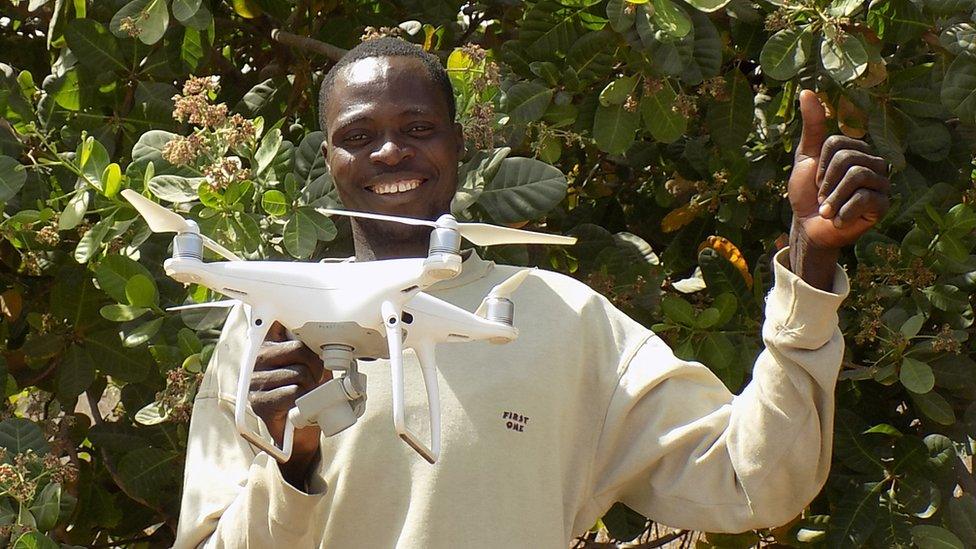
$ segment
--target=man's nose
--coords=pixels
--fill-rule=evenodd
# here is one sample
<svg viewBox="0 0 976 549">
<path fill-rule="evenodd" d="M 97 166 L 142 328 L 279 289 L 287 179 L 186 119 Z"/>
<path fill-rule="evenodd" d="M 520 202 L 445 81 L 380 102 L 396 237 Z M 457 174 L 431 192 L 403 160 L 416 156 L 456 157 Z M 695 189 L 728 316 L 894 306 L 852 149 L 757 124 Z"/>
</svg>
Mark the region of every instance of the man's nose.
<svg viewBox="0 0 976 549">
<path fill-rule="evenodd" d="M 378 162 L 393 166 L 413 155 L 412 150 L 393 137 L 388 137 L 381 140 L 380 146 L 371 153 L 370 158 L 373 162 Z"/>
</svg>

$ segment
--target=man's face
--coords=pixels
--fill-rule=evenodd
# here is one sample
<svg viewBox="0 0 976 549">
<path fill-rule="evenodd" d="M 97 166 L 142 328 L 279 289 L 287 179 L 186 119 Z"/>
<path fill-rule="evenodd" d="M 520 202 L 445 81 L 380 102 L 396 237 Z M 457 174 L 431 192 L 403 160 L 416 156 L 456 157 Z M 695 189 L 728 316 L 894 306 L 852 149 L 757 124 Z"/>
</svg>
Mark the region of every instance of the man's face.
<svg viewBox="0 0 976 549">
<path fill-rule="evenodd" d="M 463 144 L 460 127 L 451 120 L 448 105 L 442 92 L 430 78 L 421 61 L 413 57 L 367 57 L 343 68 L 336 78 L 325 116 L 328 134 L 325 144 L 328 163 L 343 205 L 349 209 L 433 220 L 448 211 L 457 186 L 457 163 Z M 416 227 L 387 223 L 363 223 L 370 228 L 380 230 L 386 237 L 398 239 L 416 237 Z"/>
</svg>

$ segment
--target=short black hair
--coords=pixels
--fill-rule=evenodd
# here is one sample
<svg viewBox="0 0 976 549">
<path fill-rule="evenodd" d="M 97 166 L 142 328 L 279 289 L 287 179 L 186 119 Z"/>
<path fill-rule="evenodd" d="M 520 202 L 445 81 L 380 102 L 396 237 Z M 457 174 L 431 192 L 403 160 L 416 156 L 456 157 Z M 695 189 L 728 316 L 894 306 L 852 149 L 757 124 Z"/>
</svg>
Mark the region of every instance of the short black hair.
<svg viewBox="0 0 976 549">
<path fill-rule="evenodd" d="M 434 55 L 413 44 L 401 39 L 392 37 L 381 37 L 362 42 L 342 56 L 336 64 L 326 73 L 321 86 L 319 97 L 319 119 L 321 128 L 324 132 L 328 132 L 325 118 L 328 104 L 335 82 L 336 76 L 342 68 L 360 60 L 373 57 L 410 57 L 418 59 L 422 62 L 430 78 L 441 91 L 447 104 L 451 122 L 456 118 L 456 102 L 449 76 L 438 58 Z"/>
</svg>

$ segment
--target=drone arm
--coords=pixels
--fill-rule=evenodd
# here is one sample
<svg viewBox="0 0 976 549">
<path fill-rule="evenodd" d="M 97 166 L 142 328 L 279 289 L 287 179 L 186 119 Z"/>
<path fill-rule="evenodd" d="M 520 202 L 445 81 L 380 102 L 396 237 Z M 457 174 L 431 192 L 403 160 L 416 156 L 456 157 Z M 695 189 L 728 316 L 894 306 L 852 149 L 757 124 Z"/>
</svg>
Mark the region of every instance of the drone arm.
<svg viewBox="0 0 976 549">
<path fill-rule="evenodd" d="M 387 335 L 389 350 L 392 380 L 394 426 L 398 435 L 402 439 L 430 463 L 435 463 L 439 454 L 439 411 L 438 388 L 436 378 L 433 374 L 433 362 L 429 360 L 422 360 L 422 365 L 427 364 L 432 373 L 424 372 L 424 378 L 430 410 L 431 447 L 426 446 L 406 425 L 403 359 L 402 328 L 400 322 L 401 311 L 390 301 L 384 301 L 381 307 L 383 322 Z"/>
<path fill-rule="evenodd" d="M 268 441 L 258 432 L 252 430 L 248 425 L 247 411 L 249 400 L 251 380 L 259 348 L 263 343 L 273 321 L 266 311 L 244 305 L 245 315 L 248 325 L 245 353 L 242 355 L 239 371 L 238 387 L 235 405 L 235 423 L 238 431 L 244 438 L 282 463 L 287 462 L 291 456 L 295 425 L 290 419 L 285 422 L 285 430 L 281 448 L 277 447 L 273 441 Z"/>
</svg>

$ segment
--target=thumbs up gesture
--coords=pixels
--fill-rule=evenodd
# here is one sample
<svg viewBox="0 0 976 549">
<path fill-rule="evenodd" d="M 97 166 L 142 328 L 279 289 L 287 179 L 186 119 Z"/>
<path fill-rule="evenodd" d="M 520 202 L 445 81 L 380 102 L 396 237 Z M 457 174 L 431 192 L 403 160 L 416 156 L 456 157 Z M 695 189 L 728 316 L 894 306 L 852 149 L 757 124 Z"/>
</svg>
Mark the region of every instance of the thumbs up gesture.
<svg viewBox="0 0 976 549">
<path fill-rule="evenodd" d="M 800 107 L 803 127 L 788 185 L 788 193 L 794 216 L 790 237 L 792 270 L 813 285 L 822 289 L 829 289 L 833 275 L 834 264 L 840 249 L 853 243 L 883 217 L 889 206 L 889 183 L 887 165 L 883 158 L 875 156 L 868 143 L 840 135 L 827 136 L 825 109 L 812 91 L 805 90 L 800 93 Z"/>
<path fill-rule="evenodd" d="M 873 155 L 871 147 L 865 142 L 840 135 L 826 136 L 826 112 L 814 93 L 805 89 L 799 96 L 803 127 L 788 186 L 789 198 L 795 217 L 794 230 L 801 229 L 808 244 L 821 248 L 841 248 L 852 244 L 885 214 L 889 205 L 888 195 L 890 186 L 887 176 L 887 165 L 883 158 Z"/>
</svg>

